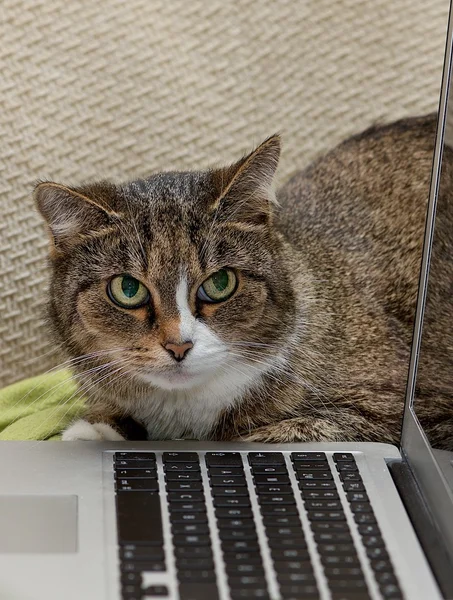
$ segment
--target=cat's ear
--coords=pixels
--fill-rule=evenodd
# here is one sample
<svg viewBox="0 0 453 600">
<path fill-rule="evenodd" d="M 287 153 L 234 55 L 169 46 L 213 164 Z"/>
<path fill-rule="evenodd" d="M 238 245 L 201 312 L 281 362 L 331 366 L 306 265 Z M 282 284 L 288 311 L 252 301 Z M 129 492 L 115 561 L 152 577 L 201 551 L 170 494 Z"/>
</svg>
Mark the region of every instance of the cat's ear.
<svg viewBox="0 0 453 600">
<path fill-rule="evenodd" d="M 278 166 L 281 148 L 280 136 L 276 134 L 267 139 L 253 151 L 231 166 L 218 170 L 213 173 L 215 185 L 218 191 L 218 195 L 212 209 L 216 210 L 221 217 L 231 221 L 253 226 L 266 225 L 271 218 L 273 207 L 278 205 L 272 183 Z"/>
<path fill-rule="evenodd" d="M 97 232 L 111 225 L 111 220 L 116 214 L 100 202 L 87 196 L 83 192 L 52 182 L 43 182 L 36 186 L 34 192 L 34 198 L 39 211 L 48 224 L 53 244 L 56 250 L 69 248 L 79 241 L 81 237 Z"/>
</svg>

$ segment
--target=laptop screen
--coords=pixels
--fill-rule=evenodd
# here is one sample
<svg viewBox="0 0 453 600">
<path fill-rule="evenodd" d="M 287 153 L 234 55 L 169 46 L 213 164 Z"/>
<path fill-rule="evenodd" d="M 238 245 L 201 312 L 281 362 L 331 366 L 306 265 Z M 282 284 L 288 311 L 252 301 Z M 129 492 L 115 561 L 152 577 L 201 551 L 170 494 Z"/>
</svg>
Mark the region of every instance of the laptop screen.
<svg viewBox="0 0 453 600">
<path fill-rule="evenodd" d="M 442 86 L 439 106 L 438 125 L 434 151 L 432 177 L 428 207 L 420 281 L 407 392 L 405 417 L 403 426 L 402 451 L 413 471 L 448 548 L 453 552 L 453 114 L 452 65 L 452 15 L 450 11 Z"/>
</svg>

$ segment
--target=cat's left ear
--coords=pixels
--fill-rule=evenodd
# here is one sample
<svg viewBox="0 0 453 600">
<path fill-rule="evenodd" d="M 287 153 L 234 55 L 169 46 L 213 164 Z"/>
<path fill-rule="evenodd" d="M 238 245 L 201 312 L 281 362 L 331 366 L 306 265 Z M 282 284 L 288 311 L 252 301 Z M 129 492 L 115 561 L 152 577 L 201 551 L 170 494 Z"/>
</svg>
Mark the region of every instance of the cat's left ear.
<svg viewBox="0 0 453 600">
<path fill-rule="evenodd" d="M 210 209 L 218 211 L 218 218 L 251 226 L 258 226 L 267 225 L 271 218 L 274 207 L 278 205 L 273 187 L 273 179 L 278 166 L 281 148 L 280 136 L 276 134 L 267 139 L 253 151 L 231 166 L 213 172 L 213 180 L 219 195 Z"/>
</svg>

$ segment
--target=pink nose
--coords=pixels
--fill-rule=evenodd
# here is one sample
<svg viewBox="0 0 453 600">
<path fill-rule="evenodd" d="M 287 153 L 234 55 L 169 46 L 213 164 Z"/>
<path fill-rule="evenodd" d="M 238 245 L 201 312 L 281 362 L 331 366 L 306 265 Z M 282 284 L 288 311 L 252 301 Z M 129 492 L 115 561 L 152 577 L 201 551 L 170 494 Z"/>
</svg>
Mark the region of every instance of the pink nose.
<svg viewBox="0 0 453 600">
<path fill-rule="evenodd" d="M 168 343 L 164 345 L 164 348 L 172 355 L 174 359 L 178 362 L 182 361 L 186 356 L 188 352 L 193 346 L 192 342 L 189 341 L 182 344 Z"/>
</svg>

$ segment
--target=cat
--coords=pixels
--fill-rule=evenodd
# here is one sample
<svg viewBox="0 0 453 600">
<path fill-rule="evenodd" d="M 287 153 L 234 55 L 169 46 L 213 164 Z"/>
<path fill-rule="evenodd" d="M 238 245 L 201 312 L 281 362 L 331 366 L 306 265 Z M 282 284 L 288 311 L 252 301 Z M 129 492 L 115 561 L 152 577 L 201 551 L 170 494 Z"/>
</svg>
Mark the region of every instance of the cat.
<svg viewBox="0 0 453 600">
<path fill-rule="evenodd" d="M 280 136 L 274 135 L 229 167 L 192 172 L 165 172 L 119 185 L 103 182 L 75 187 L 44 181 L 35 186 L 35 202 L 50 232 L 51 279 L 49 317 L 57 339 L 71 358 L 74 375 L 88 402 L 87 414 L 63 432 L 63 440 L 184 439 L 236 440 L 270 442 L 321 441 L 362 441 L 399 442 L 436 124 L 436 116 L 425 116 L 371 128 L 351 138 L 298 172 L 275 194 L 273 181 L 280 157 Z M 438 389 L 431 385 L 420 407 L 439 446 L 453 448 L 453 419 L 450 402 L 430 402 L 442 390 L 441 380 Z M 433 373 L 448 372 L 440 359 L 433 362 Z"/>
</svg>

